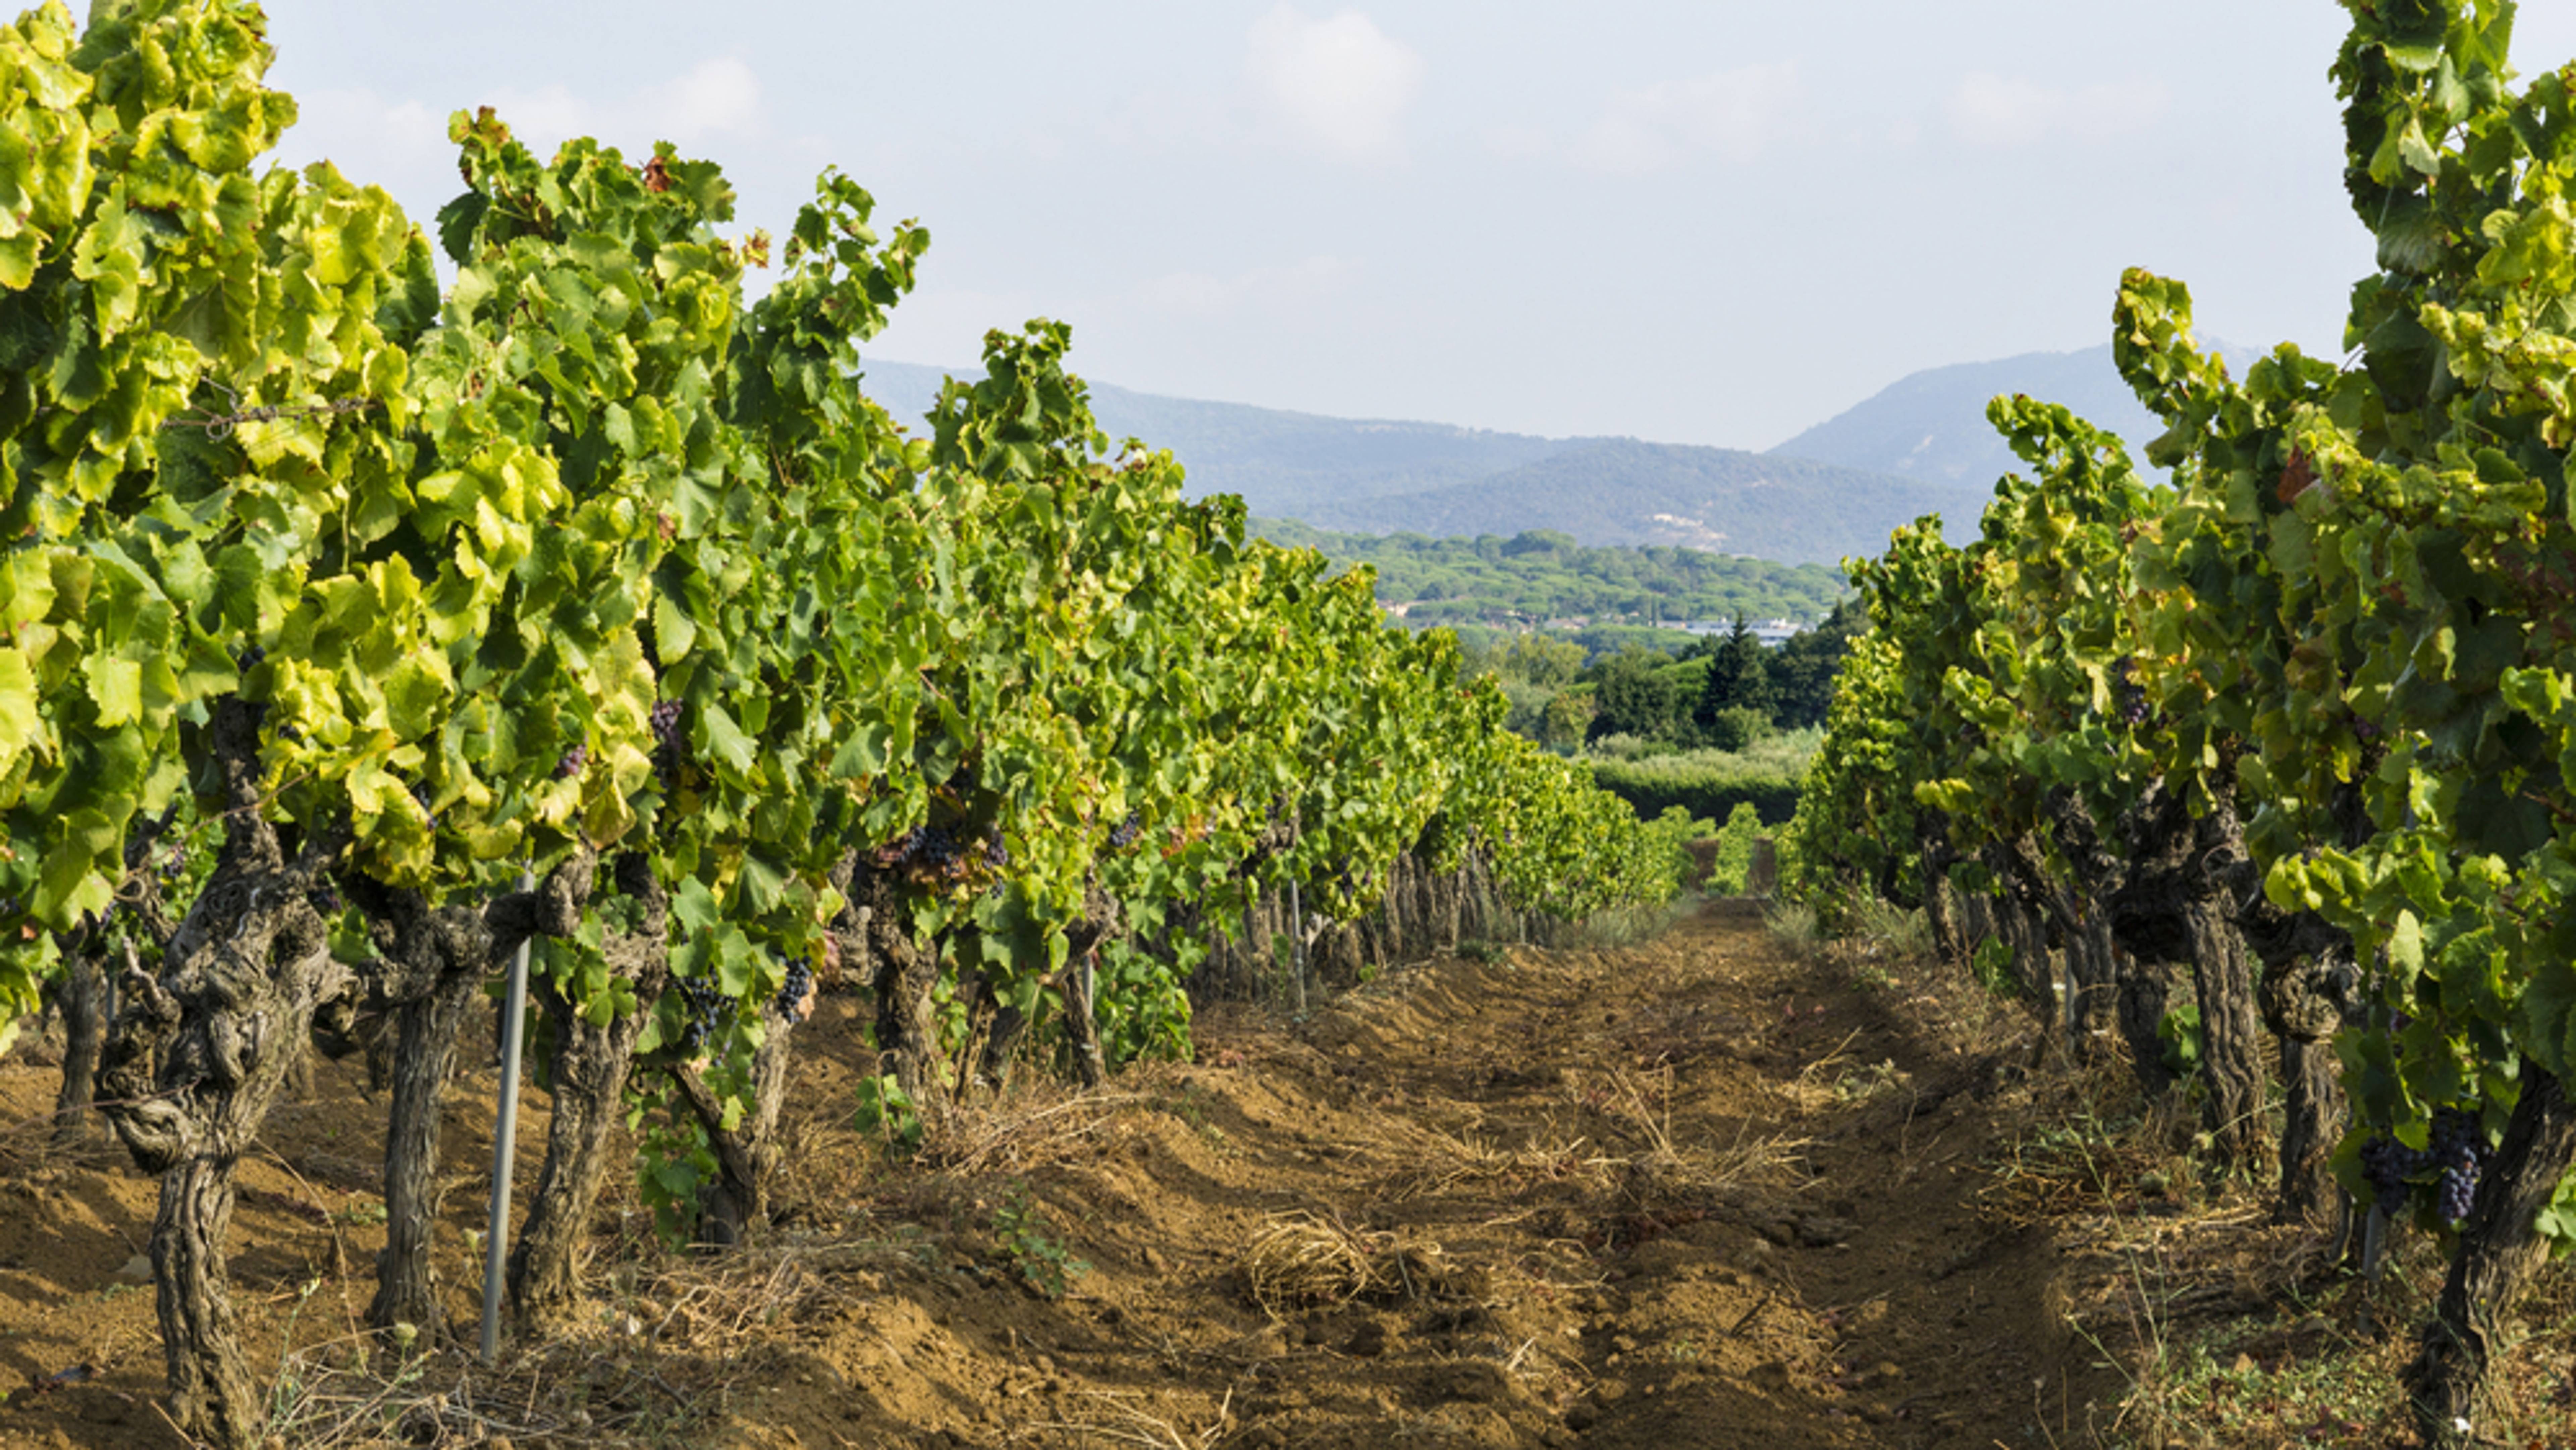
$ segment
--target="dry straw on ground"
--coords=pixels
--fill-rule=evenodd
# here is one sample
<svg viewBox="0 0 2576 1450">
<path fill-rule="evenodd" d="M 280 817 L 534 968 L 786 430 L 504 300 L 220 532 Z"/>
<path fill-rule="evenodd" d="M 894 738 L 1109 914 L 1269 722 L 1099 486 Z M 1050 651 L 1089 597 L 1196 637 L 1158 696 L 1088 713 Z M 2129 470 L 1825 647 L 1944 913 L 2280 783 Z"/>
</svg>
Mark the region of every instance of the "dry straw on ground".
<svg viewBox="0 0 2576 1450">
<path fill-rule="evenodd" d="M 1399 1243 L 1389 1234 L 1359 1232 L 1305 1210 L 1273 1216 L 1245 1249 L 1237 1266 L 1248 1299 L 1273 1317 L 1283 1317 L 1289 1310 L 1376 1296 L 1416 1296 L 1432 1281 L 1441 1250 L 1432 1243 Z"/>
</svg>

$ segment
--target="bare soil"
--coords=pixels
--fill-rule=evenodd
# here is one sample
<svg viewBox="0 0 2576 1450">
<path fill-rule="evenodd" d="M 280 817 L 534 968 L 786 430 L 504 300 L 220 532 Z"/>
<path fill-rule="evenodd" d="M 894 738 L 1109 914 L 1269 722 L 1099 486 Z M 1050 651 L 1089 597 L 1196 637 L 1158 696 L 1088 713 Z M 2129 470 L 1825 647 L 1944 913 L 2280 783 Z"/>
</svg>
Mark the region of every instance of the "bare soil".
<svg viewBox="0 0 2576 1450">
<path fill-rule="evenodd" d="M 768 1236 L 724 1259 L 663 1252 L 630 1194 L 606 1205 L 588 1275 L 596 1323 L 561 1344 L 520 1348 L 488 1371 L 448 1345 L 406 1359 L 356 1329 L 371 1287 L 384 1111 L 356 1063 L 323 1065 L 311 1096 L 281 1108 L 242 1176 L 232 1275 L 285 1445 L 1029 1446 L 1294 1447 L 2004 1447 L 2109 1444 L 2137 1431 L 2137 1365 L 2195 1315 L 2266 1321 L 2319 1272 L 2315 1246 L 2153 1157 L 2085 1147 L 2086 1098 L 2041 1088 L 2017 1017 L 1905 966 L 1786 952 L 1748 905 L 1719 901 L 1641 946 L 1442 959 L 1386 975 L 1302 1023 L 1243 1008 L 1198 1023 L 1199 1062 L 1138 1067 L 1089 1096 L 1031 1085 L 961 1113 L 916 1161 L 895 1165 L 848 1127 L 862 1005 L 834 996 L 801 1038 L 785 1176 Z M 20 1049 L 1 1073 L 0 1199 L 0 1444 L 97 1449 L 183 1445 L 155 1408 L 163 1371 L 141 1254 L 155 1193 L 101 1138 L 79 1153 L 48 1149 L 37 1126 L 55 1086 L 41 1049 Z M 452 1190 L 438 1251 L 454 1320 L 473 1325 L 493 1072 L 460 1082 L 445 1139 Z M 533 1183 L 544 1095 L 531 1092 L 520 1182 Z M 2221 1235 L 2227 1257 L 2188 1266 Z"/>
</svg>

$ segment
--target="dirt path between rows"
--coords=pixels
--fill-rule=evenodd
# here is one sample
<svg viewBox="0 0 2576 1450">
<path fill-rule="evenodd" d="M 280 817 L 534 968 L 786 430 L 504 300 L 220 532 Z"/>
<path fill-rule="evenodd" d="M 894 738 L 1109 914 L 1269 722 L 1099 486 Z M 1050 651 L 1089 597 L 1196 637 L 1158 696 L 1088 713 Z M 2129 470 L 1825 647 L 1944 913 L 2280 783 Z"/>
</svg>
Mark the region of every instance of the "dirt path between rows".
<svg viewBox="0 0 2576 1450">
<path fill-rule="evenodd" d="M 1642 946 L 1440 960 L 1389 974 L 1300 1025 L 1260 1012 L 1217 1013 L 1199 1023 L 1199 1063 L 1138 1068 L 1089 1098 L 1030 1091 L 975 1114 L 922 1165 L 891 1167 L 847 1128 L 859 1004 L 830 999 L 803 1065 L 775 1234 L 726 1262 L 661 1255 L 630 1202 L 610 1205 L 607 1242 L 591 1266 L 599 1324 L 583 1337 L 484 1375 L 447 1350 L 400 1374 L 351 1332 L 370 1285 L 372 1159 L 384 1115 L 349 1064 L 325 1068 L 314 1097 L 280 1112 L 235 1228 L 235 1270 L 251 1335 L 278 1376 L 280 1444 L 878 1446 L 1223 1446 L 1972 1447 L 2083 1443 L 2115 1413 L 2125 1381 L 2088 1339 L 2062 1236 L 1997 1202 L 1993 1168 L 2007 1141 L 1992 1104 L 2018 1063 L 1891 974 L 1818 964 L 1780 949 L 1748 906 L 1716 902 Z M 161 1371 L 147 1288 L 130 1275 L 149 1222 L 151 1187 L 107 1154 L 34 1153 L 24 1132 L 0 1161 L 0 1387 L 0 1444 L 82 1448 L 180 1444 L 151 1407 Z M 448 1149 L 457 1179 L 440 1253 L 458 1323 L 473 1323 L 471 1248 L 492 1078 L 483 1070 L 452 1114 Z M 0 1069 L 0 1120 L 32 1118 L 50 1101 L 51 1075 L 24 1050 Z"/>
</svg>

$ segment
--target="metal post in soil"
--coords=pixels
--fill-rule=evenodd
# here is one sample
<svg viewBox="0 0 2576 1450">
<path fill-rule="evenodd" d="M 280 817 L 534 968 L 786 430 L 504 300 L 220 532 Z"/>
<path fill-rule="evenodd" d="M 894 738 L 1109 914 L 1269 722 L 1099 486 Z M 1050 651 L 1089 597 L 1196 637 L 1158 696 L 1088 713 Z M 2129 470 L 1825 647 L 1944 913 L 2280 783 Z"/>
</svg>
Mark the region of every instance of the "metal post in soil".
<svg viewBox="0 0 2576 1450">
<path fill-rule="evenodd" d="M 487 1365 L 497 1357 L 509 1227 L 509 1218 L 531 939 L 523 938 L 514 954 L 505 999 L 499 1093 L 496 1115 L 493 1181 L 487 1228 L 479 1356 Z M 520 891 L 531 892 L 535 883 L 532 870 L 523 870 Z"/>
<path fill-rule="evenodd" d="M 1293 880 L 1289 883 L 1290 967 L 1293 981 L 1297 1017 L 1303 1020 L 1308 1011 L 1306 971 L 1306 951 L 1299 884 Z"/>
</svg>

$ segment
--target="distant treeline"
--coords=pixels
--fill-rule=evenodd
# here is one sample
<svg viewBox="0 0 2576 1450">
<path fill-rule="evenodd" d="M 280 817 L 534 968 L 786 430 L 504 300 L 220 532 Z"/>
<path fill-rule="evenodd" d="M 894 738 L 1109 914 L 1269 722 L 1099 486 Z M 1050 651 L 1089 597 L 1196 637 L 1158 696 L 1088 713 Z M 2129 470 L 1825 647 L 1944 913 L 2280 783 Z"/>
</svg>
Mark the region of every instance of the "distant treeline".
<svg viewBox="0 0 2576 1450">
<path fill-rule="evenodd" d="M 1792 565 L 1676 547 L 1586 547 L 1561 532 L 1534 530 L 1515 535 L 1435 538 L 1406 533 L 1380 536 L 1328 532 L 1294 520 L 1256 519 L 1253 530 L 1277 543 L 1314 547 L 1339 567 L 1365 563 L 1376 569 L 1376 595 L 1383 603 L 1408 605 L 1403 621 L 1412 626 L 1519 623 L 1584 618 L 1598 625 L 1731 619 L 1817 621 L 1850 592 L 1840 571 L 1820 565 Z"/>
</svg>

